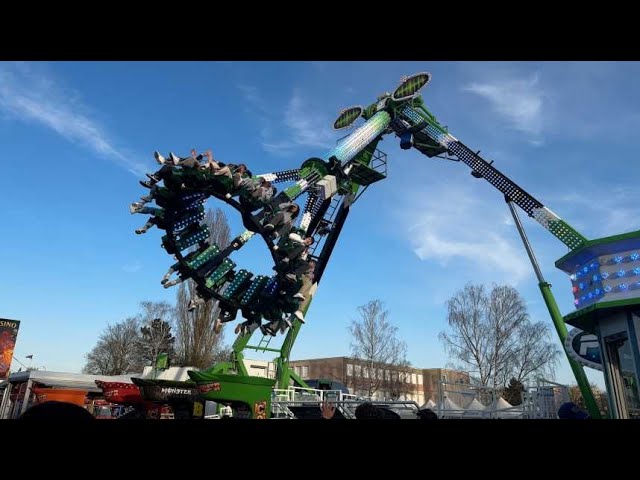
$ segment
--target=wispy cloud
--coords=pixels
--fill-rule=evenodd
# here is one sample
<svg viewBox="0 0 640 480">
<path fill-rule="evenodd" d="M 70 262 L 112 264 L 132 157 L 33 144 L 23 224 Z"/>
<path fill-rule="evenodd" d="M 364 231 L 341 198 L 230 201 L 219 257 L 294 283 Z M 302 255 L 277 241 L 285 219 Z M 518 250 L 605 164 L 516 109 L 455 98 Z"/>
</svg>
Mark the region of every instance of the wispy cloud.
<svg viewBox="0 0 640 480">
<path fill-rule="evenodd" d="M 335 133 L 330 129 L 331 121 L 326 116 L 318 112 L 303 96 L 301 90 L 295 90 L 286 109 L 284 123 L 289 128 L 292 133 L 292 142 L 296 145 L 301 146 L 320 147 L 329 148 L 334 142 Z"/>
<path fill-rule="evenodd" d="M 122 270 L 128 273 L 135 273 L 141 270 L 142 266 L 139 262 L 135 262 L 137 263 L 124 265 L 122 268 Z"/>
<path fill-rule="evenodd" d="M 87 114 L 87 107 L 82 104 L 76 92 L 63 90 L 52 77 L 23 63 L 0 63 L 0 110 L 13 117 L 26 122 L 33 122 L 49 128 L 70 141 L 86 146 L 99 155 L 117 163 L 136 175 L 140 175 L 146 171 L 143 165 L 133 160 L 123 149 L 116 147 L 101 125 Z"/>
<path fill-rule="evenodd" d="M 509 226 L 515 226 L 515 223 L 512 216 L 508 214 L 505 214 L 503 217 L 503 224 Z"/>
<path fill-rule="evenodd" d="M 261 134 L 263 148 L 272 153 L 288 153 L 296 149 L 309 147 L 316 148 L 329 148 L 335 143 L 335 134 L 330 127 L 331 121 L 329 117 L 324 114 L 304 96 L 301 89 L 294 89 L 282 116 L 278 115 L 279 109 L 269 110 L 266 100 L 257 87 L 249 85 L 238 85 L 246 102 L 246 106 L 255 114 L 261 124 Z"/>
<path fill-rule="evenodd" d="M 247 105 L 250 109 L 254 109 L 263 114 L 268 114 L 269 112 L 264 99 L 259 92 L 257 87 L 252 85 L 241 84 L 237 86 L 248 105 Z"/>
<path fill-rule="evenodd" d="M 466 76 L 475 80 L 466 82 L 462 90 L 484 99 L 499 119 L 516 131 L 528 134 L 523 139 L 533 146 L 548 145 L 558 138 L 592 141 L 602 139 L 608 142 L 622 144 L 635 139 L 640 116 L 635 99 L 630 92 L 634 91 L 634 80 L 640 71 L 640 66 L 633 62 L 597 62 L 507 63 L 469 63 L 462 68 Z"/>
<path fill-rule="evenodd" d="M 640 195 L 640 188 L 626 186 L 608 188 L 594 185 L 590 188 L 585 188 L 585 191 L 602 192 L 597 197 L 597 201 L 590 195 L 574 191 L 567 192 L 559 196 L 549 195 L 554 205 L 558 205 L 558 209 L 563 212 L 564 218 L 581 219 L 580 222 L 572 222 L 576 228 L 583 229 L 589 226 L 593 235 L 604 236 L 627 232 L 640 229 L 640 223 L 635 206 L 635 201 Z"/>
<path fill-rule="evenodd" d="M 512 128 L 533 135 L 540 135 L 542 127 L 543 92 L 539 85 L 539 76 L 535 73 L 530 79 L 503 78 L 483 83 L 472 83 L 463 88 L 463 90 L 476 94 L 486 99 L 490 102 L 492 109 L 506 120 Z M 540 140 L 535 138 L 533 145 L 537 145 Z"/>
<path fill-rule="evenodd" d="M 452 184 L 444 186 L 429 185 L 429 196 L 418 195 L 410 201 L 413 213 L 410 218 L 406 218 L 406 234 L 415 253 L 421 260 L 434 261 L 443 266 L 454 260 L 463 260 L 468 266 L 465 276 L 470 279 L 476 277 L 478 272 L 487 278 L 497 276 L 516 284 L 531 274 L 530 268 L 523 257 L 521 248 L 513 234 L 513 228 L 505 217 L 504 213 L 487 205 L 479 195 L 471 193 L 469 189 Z M 501 222 L 505 227 L 496 228 Z M 451 201 L 443 199 L 456 199 Z"/>
</svg>

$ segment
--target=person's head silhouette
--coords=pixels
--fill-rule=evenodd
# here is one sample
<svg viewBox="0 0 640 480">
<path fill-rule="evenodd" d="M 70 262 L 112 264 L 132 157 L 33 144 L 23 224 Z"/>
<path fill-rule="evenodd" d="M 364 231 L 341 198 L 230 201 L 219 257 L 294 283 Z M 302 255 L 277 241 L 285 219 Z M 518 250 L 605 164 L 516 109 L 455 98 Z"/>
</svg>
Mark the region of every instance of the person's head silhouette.
<svg viewBox="0 0 640 480">
<path fill-rule="evenodd" d="M 355 410 L 355 415 L 356 419 L 400 419 L 400 417 L 397 413 L 385 408 L 380 407 L 373 404 L 369 402 L 361 403 Z"/>
<path fill-rule="evenodd" d="M 434 420 L 438 419 L 438 418 L 437 414 L 430 409 L 426 408 L 421 410 L 417 413 L 417 415 L 418 419 L 425 420 Z"/>
<path fill-rule="evenodd" d="M 577 406 L 574 402 L 568 402 L 563 404 L 560 408 L 558 412 L 558 419 L 588 419 L 590 418 L 588 414 Z"/>
<path fill-rule="evenodd" d="M 66 402 L 52 401 L 48 401 L 32 407 L 19 417 L 20 419 L 31 420 L 92 420 L 96 418 L 81 406 Z"/>
</svg>

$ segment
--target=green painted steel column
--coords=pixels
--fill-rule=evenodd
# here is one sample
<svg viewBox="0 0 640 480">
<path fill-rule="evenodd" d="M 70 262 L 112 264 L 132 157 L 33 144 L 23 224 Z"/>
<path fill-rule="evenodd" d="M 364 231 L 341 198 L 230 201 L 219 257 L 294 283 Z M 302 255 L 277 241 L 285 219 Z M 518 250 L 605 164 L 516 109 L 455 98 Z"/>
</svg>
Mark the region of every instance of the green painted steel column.
<svg viewBox="0 0 640 480">
<path fill-rule="evenodd" d="M 591 417 L 595 419 L 601 418 L 600 412 L 598 408 L 582 365 L 581 365 L 571 358 L 566 350 L 565 342 L 568 332 L 565 324 L 554 297 L 551 291 L 549 283 L 543 281 L 538 284 L 546 305 L 551 317 L 574 375 L 578 384 L 587 408 Z"/>
<path fill-rule="evenodd" d="M 545 281 L 527 237 L 519 217 L 509 197 L 505 195 L 505 200 L 511 212 L 514 222 L 523 242 L 526 251 L 538 280 L 538 284 L 553 323 L 555 327 L 563 349 L 571 367 L 584 400 L 590 415 L 593 418 L 599 419 L 601 416 L 587 378 L 581 365 L 576 362 L 571 358 L 566 350 L 565 341 L 568 334 L 567 329 L 554 297 L 551 291 L 551 285 Z"/>
<path fill-rule="evenodd" d="M 289 330 L 281 348 L 281 355 L 276 359 L 277 371 L 277 379 L 276 388 L 285 389 L 289 387 L 289 383 L 291 376 L 289 366 L 290 355 L 293 345 L 301 327 L 301 322 L 296 318 Z M 311 296 L 310 300 L 302 312 L 305 317 L 313 298 L 313 296 Z"/>
</svg>

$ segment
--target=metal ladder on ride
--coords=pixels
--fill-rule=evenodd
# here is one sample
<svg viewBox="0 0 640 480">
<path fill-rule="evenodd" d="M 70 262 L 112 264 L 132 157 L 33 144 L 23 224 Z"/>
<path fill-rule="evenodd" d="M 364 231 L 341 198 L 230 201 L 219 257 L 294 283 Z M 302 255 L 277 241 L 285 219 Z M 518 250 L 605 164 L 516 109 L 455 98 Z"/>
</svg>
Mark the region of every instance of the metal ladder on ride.
<svg viewBox="0 0 640 480">
<path fill-rule="evenodd" d="M 257 349 L 259 349 L 264 352 L 267 347 L 269 346 L 271 339 L 276 338 L 268 334 L 267 336 L 263 335 L 263 336 L 260 340 L 257 346 Z"/>
<path fill-rule="evenodd" d="M 330 204 L 324 214 L 322 218 L 325 227 L 332 228 L 336 214 L 344 197 L 343 195 L 338 194 L 333 196 Z M 386 175 L 386 153 L 376 149 L 373 154 L 371 167 L 376 170 L 380 170 Z M 257 345 L 248 345 L 244 348 L 249 348 L 258 351 L 264 352 L 268 351 L 280 353 L 280 349 L 269 348 L 270 342 L 274 337 L 267 335 L 263 335 Z M 308 259 L 313 260 L 318 260 L 315 254 L 319 247 L 324 244 L 325 235 L 321 236 L 317 234 L 313 234 L 314 242 L 308 254 Z M 294 200 L 304 192 L 300 192 L 291 199 Z M 317 181 L 317 178 L 310 178 L 311 181 Z"/>
<path fill-rule="evenodd" d="M 373 153 L 371 159 L 370 168 L 380 173 L 386 177 L 387 173 L 387 154 L 377 148 Z M 344 196 L 339 194 L 333 197 L 331 203 L 323 216 L 322 220 L 326 227 L 332 228 L 336 214 Z M 320 236 L 316 234 L 314 238 L 315 241 L 309 254 L 309 259 L 317 259 L 316 252 L 323 242 L 324 236 Z M 354 203 L 368 187 L 368 185 L 359 191 L 360 192 L 353 201 Z"/>
<path fill-rule="evenodd" d="M 330 228 L 332 227 L 334 218 L 343 199 L 343 195 L 335 195 L 332 199 L 330 204 L 322 218 L 322 220 L 326 226 L 326 227 Z M 315 252 L 321 245 L 325 236 L 320 236 L 316 234 L 314 236 L 314 242 L 307 257 L 310 259 L 317 259 Z"/>
<path fill-rule="evenodd" d="M 337 195 L 332 198 L 331 203 L 324 214 L 323 219 L 328 227 L 331 227 L 334 218 L 343 197 L 342 195 Z M 253 350 L 265 352 L 269 351 L 271 352 L 280 353 L 280 349 L 269 348 L 270 343 L 273 338 L 271 335 L 262 335 L 262 338 L 259 340 L 258 345 L 248 345 L 244 348 L 254 349 Z M 322 236 L 318 240 L 319 235 L 314 235 L 314 244 L 308 256 L 309 259 L 316 259 L 315 252 L 321 242 Z"/>
<path fill-rule="evenodd" d="M 269 345 L 271 341 L 274 337 L 270 335 L 262 335 L 262 337 L 259 341 L 257 345 L 246 345 L 245 348 L 263 352 L 272 352 L 280 354 L 280 349 L 270 348 Z"/>
</svg>

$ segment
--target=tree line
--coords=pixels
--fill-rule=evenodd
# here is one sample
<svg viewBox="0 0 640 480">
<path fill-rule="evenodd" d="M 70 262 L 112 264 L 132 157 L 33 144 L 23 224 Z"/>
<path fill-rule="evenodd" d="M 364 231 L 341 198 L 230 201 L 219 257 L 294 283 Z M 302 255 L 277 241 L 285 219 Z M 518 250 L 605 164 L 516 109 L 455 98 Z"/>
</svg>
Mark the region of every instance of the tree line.
<svg viewBox="0 0 640 480">
<path fill-rule="evenodd" d="M 439 338 L 456 368 L 468 372 L 478 386 L 496 389 L 527 383 L 538 376 L 544 376 L 551 380 L 563 352 L 551 339 L 550 329 L 546 323 L 531 321 L 525 301 L 516 289 L 508 285 L 495 285 L 488 291 L 484 285 L 468 284 L 447 301 L 447 321 L 449 329 L 440 333 Z"/>
<path fill-rule="evenodd" d="M 449 357 L 451 369 L 468 373 L 474 386 L 491 388 L 500 391 L 507 401 L 513 405 L 521 404 L 525 384 L 540 376 L 552 380 L 563 351 L 552 341 L 549 326 L 543 322 L 533 322 L 530 318 L 525 301 L 516 289 L 508 285 L 495 285 L 489 290 L 483 285 L 467 284 L 463 289 L 455 293 L 447 302 L 447 329 L 440 332 L 439 339 Z M 407 344 L 398 337 L 398 328 L 390 322 L 389 314 L 380 300 L 373 300 L 358 308 L 359 318 L 352 320 L 349 329 L 351 337 L 351 352 L 358 369 L 348 380 L 351 389 L 370 397 L 382 389 L 391 400 L 396 400 L 415 389 L 407 379 L 411 365 L 407 358 Z"/>
<path fill-rule="evenodd" d="M 197 305 L 195 310 L 189 311 L 188 307 L 195 289 L 195 283 L 190 279 L 181 284 L 176 296 L 176 303 L 144 301 L 140 303 L 140 312 L 136 315 L 107 326 L 100 335 L 96 344 L 86 356 L 86 363 L 83 369 L 84 373 L 103 375 L 117 375 L 142 372 L 144 366 L 154 364 L 160 353 L 168 353 L 171 364 L 175 365 L 196 367 L 201 369 L 209 367 L 221 360 L 227 360 L 232 352 L 224 342 L 224 330 L 219 334 L 215 334 L 213 327 L 219 312 L 217 302 L 208 302 L 203 305 Z M 223 248 L 230 243 L 230 229 L 227 218 L 221 209 L 207 211 L 205 220 L 210 230 L 210 240 Z"/>
</svg>

